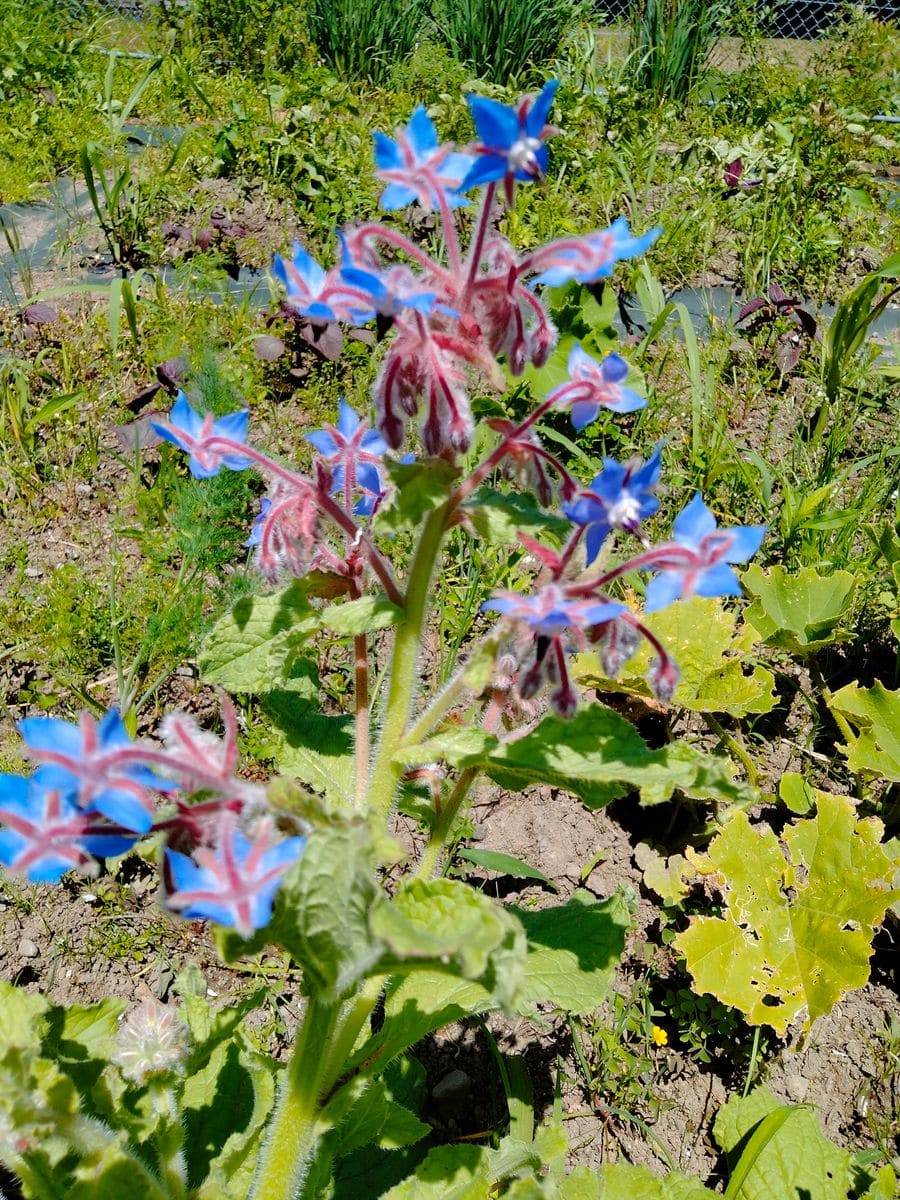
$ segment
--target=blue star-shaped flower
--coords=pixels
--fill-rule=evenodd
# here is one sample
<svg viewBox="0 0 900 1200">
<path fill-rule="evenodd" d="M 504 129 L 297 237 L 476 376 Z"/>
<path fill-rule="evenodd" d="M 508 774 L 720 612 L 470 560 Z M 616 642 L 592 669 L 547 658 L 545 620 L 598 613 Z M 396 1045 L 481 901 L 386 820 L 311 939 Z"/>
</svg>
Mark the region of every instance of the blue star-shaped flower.
<svg viewBox="0 0 900 1200">
<path fill-rule="evenodd" d="M 653 492 L 661 476 L 661 443 L 645 464 L 640 464 L 634 460 L 621 464 L 609 458 L 604 458 L 604 469 L 592 482 L 589 489 L 572 502 L 562 504 L 562 510 L 571 521 L 585 527 L 586 564 L 590 565 L 595 560 L 606 537 L 612 529 L 623 529 L 632 534 L 638 533 L 642 522 L 657 511 L 660 503 Z"/>
<path fill-rule="evenodd" d="M 471 158 L 439 144 L 436 129 L 421 104 L 415 110 L 406 128 L 398 131 L 394 140 L 378 131 L 374 132 L 376 172 L 388 184 L 380 198 L 380 205 L 387 210 L 398 210 L 417 202 L 428 213 L 439 206 L 442 197 L 450 207 L 459 207 L 469 202 L 456 191 L 471 165 Z"/>
<path fill-rule="evenodd" d="M 104 826 L 81 809 L 72 796 L 41 786 L 36 776 L 30 780 L 12 775 L 0 775 L 0 820 L 4 826 L 0 831 L 0 863 L 13 873 L 24 876 L 33 883 L 56 883 L 67 871 L 92 863 L 92 857 L 112 857 L 127 852 L 137 839 L 126 830 Z"/>
<path fill-rule="evenodd" d="M 660 236 L 662 229 L 657 226 L 639 237 L 632 237 L 626 218 L 620 217 L 607 229 L 582 237 L 572 237 L 547 245 L 533 255 L 531 259 L 534 268 L 542 272 L 529 283 L 530 288 L 540 284 L 555 287 L 573 280 L 586 284 L 592 283 L 611 275 L 617 263 L 644 253 Z"/>
<path fill-rule="evenodd" d="M 550 637 L 558 635 L 567 629 L 587 629 L 613 619 L 626 610 L 622 604 L 591 598 L 574 598 L 567 596 L 560 584 L 550 583 L 528 596 L 509 591 L 499 591 L 481 606 L 483 610 L 497 611 L 511 619 L 529 626 L 536 634 Z"/>
<path fill-rule="evenodd" d="M 628 413 L 647 406 L 646 399 L 622 383 L 628 374 L 628 363 L 615 352 L 610 353 L 599 363 L 576 342 L 569 355 L 568 366 L 570 379 L 555 389 L 548 397 L 561 407 L 568 407 L 573 425 L 579 432 L 596 418 L 601 408 L 607 408 L 617 413 Z"/>
<path fill-rule="evenodd" d="M 184 393 L 180 390 L 166 422 L 151 421 L 152 428 L 162 438 L 189 453 L 189 470 L 195 478 L 202 479 L 217 475 L 223 466 L 233 470 L 243 470 L 251 465 L 250 459 L 230 449 L 209 445 L 211 439 L 223 438 L 235 443 L 245 443 L 248 429 L 249 411 L 244 410 L 218 418 L 209 413 L 202 415 L 191 407 Z"/>
<path fill-rule="evenodd" d="M 80 809 L 86 812 L 99 812 L 117 825 L 142 835 L 152 827 L 154 803 L 147 790 L 168 791 L 176 789 L 174 783 L 158 776 L 149 768 L 120 753 L 133 745 L 117 710 L 109 710 L 98 724 L 85 712 L 78 725 L 54 718 L 27 718 L 19 723 L 18 727 L 32 758 L 41 764 L 33 776 L 33 783 L 46 790 L 58 790 L 74 797 Z"/>
<path fill-rule="evenodd" d="M 350 405 L 341 397 L 337 425 L 306 435 L 306 440 L 312 443 L 322 458 L 332 466 L 332 489 L 334 493 L 346 490 L 351 494 L 359 489 L 365 494 L 354 504 L 354 512 L 368 516 L 384 492 L 379 466 L 388 448 L 384 438 L 360 419 Z"/>
<path fill-rule="evenodd" d="M 549 133 L 546 122 L 559 81 L 551 79 L 534 99 L 527 98 L 514 108 L 488 98 L 475 95 L 466 96 L 479 139 L 472 151 L 478 156 L 458 188 L 462 191 L 494 181 L 503 180 L 510 200 L 515 180 L 524 181 L 542 177 L 546 171 L 549 155 L 543 140 Z"/>
<path fill-rule="evenodd" d="M 244 937 L 268 924 L 271 917 L 274 899 L 283 874 L 301 855 L 306 839 L 298 837 L 275 841 L 269 823 L 265 823 L 252 841 L 233 825 L 226 826 L 216 849 L 202 848 L 195 851 L 196 862 L 182 853 L 166 849 L 166 864 L 174 887 L 168 897 L 168 904 L 185 918 L 209 920 L 235 929 Z"/>
<path fill-rule="evenodd" d="M 289 261 L 276 254 L 273 263 L 273 271 L 286 288 L 288 302 L 291 308 L 315 322 L 324 323 L 336 321 L 340 318 L 329 301 L 329 293 L 333 290 L 327 273 L 298 242 L 294 242 L 292 257 Z"/>
<path fill-rule="evenodd" d="M 656 565 L 663 568 L 647 585 L 645 607 L 647 612 L 657 611 L 680 599 L 687 599 L 694 595 L 710 597 L 742 594 L 740 583 L 730 564 L 745 562 L 756 553 L 766 532 L 766 526 L 718 528 L 715 518 L 698 493 L 673 522 L 673 542 L 660 547 Z"/>
</svg>

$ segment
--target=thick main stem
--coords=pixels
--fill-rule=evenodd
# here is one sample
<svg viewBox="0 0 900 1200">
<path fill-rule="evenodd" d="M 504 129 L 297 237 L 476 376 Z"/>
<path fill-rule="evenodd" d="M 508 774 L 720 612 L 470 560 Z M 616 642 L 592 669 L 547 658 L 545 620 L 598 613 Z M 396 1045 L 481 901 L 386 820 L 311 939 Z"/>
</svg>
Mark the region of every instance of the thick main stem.
<svg viewBox="0 0 900 1200">
<path fill-rule="evenodd" d="M 430 513 L 425 523 L 411 566 L 406 590 L 404 618 L 397 629 L 390 675 L 390 684 L 384 711 L 381 737 L 369 781 L 368 810 L 378 819 L 386 822 L 392 806 L 403 768 L 393 762 L 393 757 L 403 739 L 410 716 L 416 689 L 419 656 L 429 589 L 449 510 L 449 502 Z"/>
<path fill-rule="evenodd" d="M 251 1200 L 296 1200 L 317 1140 L 322 1132 L 320 1098 L 324 1085 L 329 1047 L 340 1010 L 339 1004 L 325 1005 L 312 996 L 309 1002 L 292 1056 L 284 1075 L 278 1100 L 251 1195 Z"/>
</svg>

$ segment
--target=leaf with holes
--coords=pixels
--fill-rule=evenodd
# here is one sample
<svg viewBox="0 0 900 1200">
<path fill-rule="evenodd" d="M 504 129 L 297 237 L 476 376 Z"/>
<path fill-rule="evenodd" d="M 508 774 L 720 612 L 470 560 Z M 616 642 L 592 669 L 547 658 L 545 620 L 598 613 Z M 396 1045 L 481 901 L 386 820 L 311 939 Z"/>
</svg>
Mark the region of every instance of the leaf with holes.
<svg viewBox="0 0 900 1200">
<path fill-rule="evenodd" d="M 896 867 L 880 842 L 884 826 L 875 819 L 859 820 L 847 797 L 821 795 L 816 817 L 796 822 L 784 830 L 787 858 L 772 830 L 753 828 L 745 814 L 738 812 L 711 845 L 708 854 L 726 896 L 727 907 L 722 917 L 695 916 L 673 944 L 685 956 L 697 992 L 708 992 L 744 1013 L 752 1025 L 768 1024 L 781 1036 L 805 1008 L 807 1026 L 830 1010 L 845 992 L 866 985 L 873 932 L 900 893 L 891 890 Z"/>
</svg>

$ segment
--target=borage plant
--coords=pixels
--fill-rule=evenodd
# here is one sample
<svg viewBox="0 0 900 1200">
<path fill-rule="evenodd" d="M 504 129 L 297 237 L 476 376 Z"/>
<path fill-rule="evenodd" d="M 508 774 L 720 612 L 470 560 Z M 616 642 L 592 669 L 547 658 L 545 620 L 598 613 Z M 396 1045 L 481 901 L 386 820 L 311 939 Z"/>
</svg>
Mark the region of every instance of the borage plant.
<svg viewBox="0 0 900 1200">
<path fill-rule="evenodd" d="M 645 524 L 659 509 L 660 446 L 645 463 L 609 461 L 586 487 L 539 438 L 540 418 L 562 409 L 580 430 L 605 410 L 628 413 L 647 403 L 627 382 L 628 365 L 613 352 L 598 363 L 576 344 L 569 357 L 569 376 L 521 420 L 494 417 L 486 424 L 494 448 L 465 476 L 461 464 L 475 437 L 469 390 L 479 383 L 502 387 L 501 357 L 513 376 L 546 362 L 557 337 L 540 298 L 541 285 L 596 282 L 654 243 L 658 230 L 634 238 L 624 219 L 585 237 L 567 237 L 520 257 L 496 227 L 519 184 L 541 179 L 547 168 L 552 83 L 514 108 L 470 96 L 478 139 L 462 153 L 442 144 L 423 108 L 392 139 L 376 133 L 376 161 L 388 210 L 417 202 L 440 219 L 445 256 L 440 262 L 395 229 L 371 222 L 343 231 L 339 262 L 326 272 L 301 248 L 275 266 L 293 310 L 315 322 L 376 323 L 389 340 L 374 391 L 374 428 L 343 403 L 336 423 L 308 436 L 316 456 L 305 474 L 247 443 L 248 412 L 219 417 L 197 412 L 182 393 L 158 433 L 185 452 L 194 477 L 255 468 L 269 486 L 249 538 L 260 573 L 279 589 L 239 603 L 208 642 L 207 676 L 234 689 L 276 696 L 295 745 L 314 743 L 325 719 L 311 706 L 318 675 L 303 651 L 319 628 L 348 638 L 355 683 L 355 746 L 324 773 L 280 781 L 266 788 L 239 775 L 236 712 L 225 698 L 221 739 L 181 712 L 166 717 L 157 739 L 131 739 L 115 710 L 100 721 L 27 718 L 19 727 L 36 769 L 30 778 L 2 777 L 0 861 L 17 876 L 48 884 L 153 837 L 161 852 L 163 903 L 184 918 L 214 922 L 220 951 L 229 960 L 280 945 L 302 969 L 304 1010 L 287 1065 L 251 1050 L 239 1022 L 253 1001 L 213 1015 L 189 987 L 179 1011 L 150 1005 L 117 1024 L 120 1002 L 65 1010 L 6 987 L 0 1075 L 0 1156 L 32 1197 L 146 1197 L 155 1200 L 283 1200 L 327 1194 L 354 1150 L 415 1144 L 431 1131 L 410 1109 L 416 1065 L 405 1052 L 428 1033 L 466 1015 L 500 1009 L 528 1014 L 542 1000 L 574 1013 L 594 1010 L 623 946 L 630 913 L 621 895 L 603 903 L 579 892 L 564 906 L 531 913 L 507 908 L 438 872 L 461 810 L 480 771 L 515 789 L 540 780 L 569 789 L 595 807 L 637 788 L 645 800 L 664 800 L 677 787 L 694 797 L 737 802 L 744 796 L 723 762 L 682 744 L 651 750 L 626 720 L 598 703 L 582 704 L 568 668 L 570 651 L 595 649 L 613 676 L 644 638 L 654 647 L 650 681 L 661 702 L 672 698 L 678 667 L 635 609 L 624 581 L 648 576 L 644 607 L 652 612 L 687 597 L 737 594 L 734 569 L 757 551 L 763 528 L 720 528 L 698 494 L 675 519 L 670 539 L 652 543 Z M 540 569 L 531 591 L 496 591 L 482 607 L 498 616 L 441 690 L 430 690 L 419 665 L 442 544 L 452 528 L 495 541 L 527 525 L 519 540 Z M 423 851 L 406 859 L 388 831 L 399 802 L 427 831 Z M 489 1170 L 544 1186 L 533 1148 L 520 1143 Z M 384 698 L 372 704 L 370 634 L 393 628 Z M 434 1149 L 425 1173 L 449 1179 L 478 1147 Z M 482 193 L 467 246 L 458 237 L 457 213 L 477 187 Z M 405 449 L 412 419 L 418 418 L 424 458 Z M 405 863 L 400 883 L 383 887 L 383 868 Z M 414 533 L 414 550 L 401 560 L 399 533 Z M 510 491 L 509 479 L 532 487 L 531 498 Z"/>
</svg>

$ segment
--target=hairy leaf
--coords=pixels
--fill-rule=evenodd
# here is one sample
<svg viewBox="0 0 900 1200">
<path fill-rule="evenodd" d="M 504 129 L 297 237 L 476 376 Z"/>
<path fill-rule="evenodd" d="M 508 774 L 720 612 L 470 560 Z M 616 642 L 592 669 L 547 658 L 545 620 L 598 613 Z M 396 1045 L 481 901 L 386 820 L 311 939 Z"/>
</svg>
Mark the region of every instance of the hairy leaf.
<svg viewBox="0 0 900 1200">
<path fill-rule="evenodd" d="M 674 743 L 659 750 L 651 750 L 632 724 L 604 705 L 594 704 L 582 706 L 570 721 L 548 715 L 527 735 L 461 761 L 460 765 L 481 767 L 503 787 L 518 791 L 533 783 L 548 783 L 576 794 L 591 807 L 602 807 L 633 788 L 640 791 L 642 803 L 659 803 L 669 799 L 677 787 L 693 798 L 713 798 L 732 803 L 748 799 L 748 790 L 731 779 L 725 760 L 701 753 L 685 743 Z"/>
<path fill-rule="evenodd" d="M 385 469 L 396 490 L 393 496 L 379 508 L 375 518 L 376 529 L 380 532 L 395 532 L 417 530 L 428 513 L 446 501 L 458 477 L 458 470 L 443 459 L 422 459 L 410 465 L 389 460 L 385 460 Z"/>
<path fill-rule="evenodd" d="M 355 769 L 352 734 L 353 720 L 351 715 L 327 716 L 302 698 L 288 692 L 278 691 L 262 696 L 262 709 L 274 724 L 274 730 L 270 750 L 282 775 L 301 781 L 324 795 L 327 801 L 338 808 L 349 810 L 353 804 Z"/>
<path fill-rule="evenodd" d="M 402 610 L 382 596 L 364 596 L 357 599 L 330 605 L 321 612 L 320 617 L 322 625 L 340 635 L 354 635 L 381 629 L 397 623 L 402 617 Z"/>
<path fill-rule="evenodd" d="M 520 530 L 536 538 L 558 543 L 571 527 L 570 522 L 560 517 L 546 513 L 535 505 L 530 497 L 513 493 L 502 493 L 491 488 L 482 487 L 463 505 L 463 510 L 479 537 L 489 545 L 511 545 L 517 542 Z"/>
<path fill-rule="evenodd" d="M 709 993 L 744 1012 L 751 1024 L 768 1024 L 781 1035 L 805 1008 L 807 1026 L 831 1009 L 844 992 L 866 984 L 873 931 L 898 893 L 890 891 L 895 867 L 880 843 L 883 827 L 876 819 L 857 820 L 851 803 L 844 797 L 822 795 L 815 818 L 796 822 L 784 831 L 787 859 L 772 830 L 752 828 L 745 814 L 738 812 L 711 845 L 707 856 L 717 870 L 728 904 L 723 917 L 695 917 L 673 943 L 685 956 L 697 990 Z"/>
<path fill-rule="evenodd" d="M 271 594 L 243 597 L 236 602 L 229 613 L 219 619 L 204 639 L 199 659 L 202 676 L 206 682 L 216 684 L 232 692 L 263 692 L 279 687 L 289 690 L 308 690 L 308 679 L 304 672 L 296 684 L 291 681 L 291 669 L 301 647 L 318 626 L 319 619 L 306 597 L 302 581 L 295 581 L 287 587 Z"/>
<path fill-rule="evenodd" d="M 623 1163 L 604 1164 L 599 1171 L 600 1191 L 599 1200 L 708 1200 L 713 1194 L 705 1188 L 699 1180 L 674 1172 L 661 1179 L 646 1168 Z"/>
</svg>

